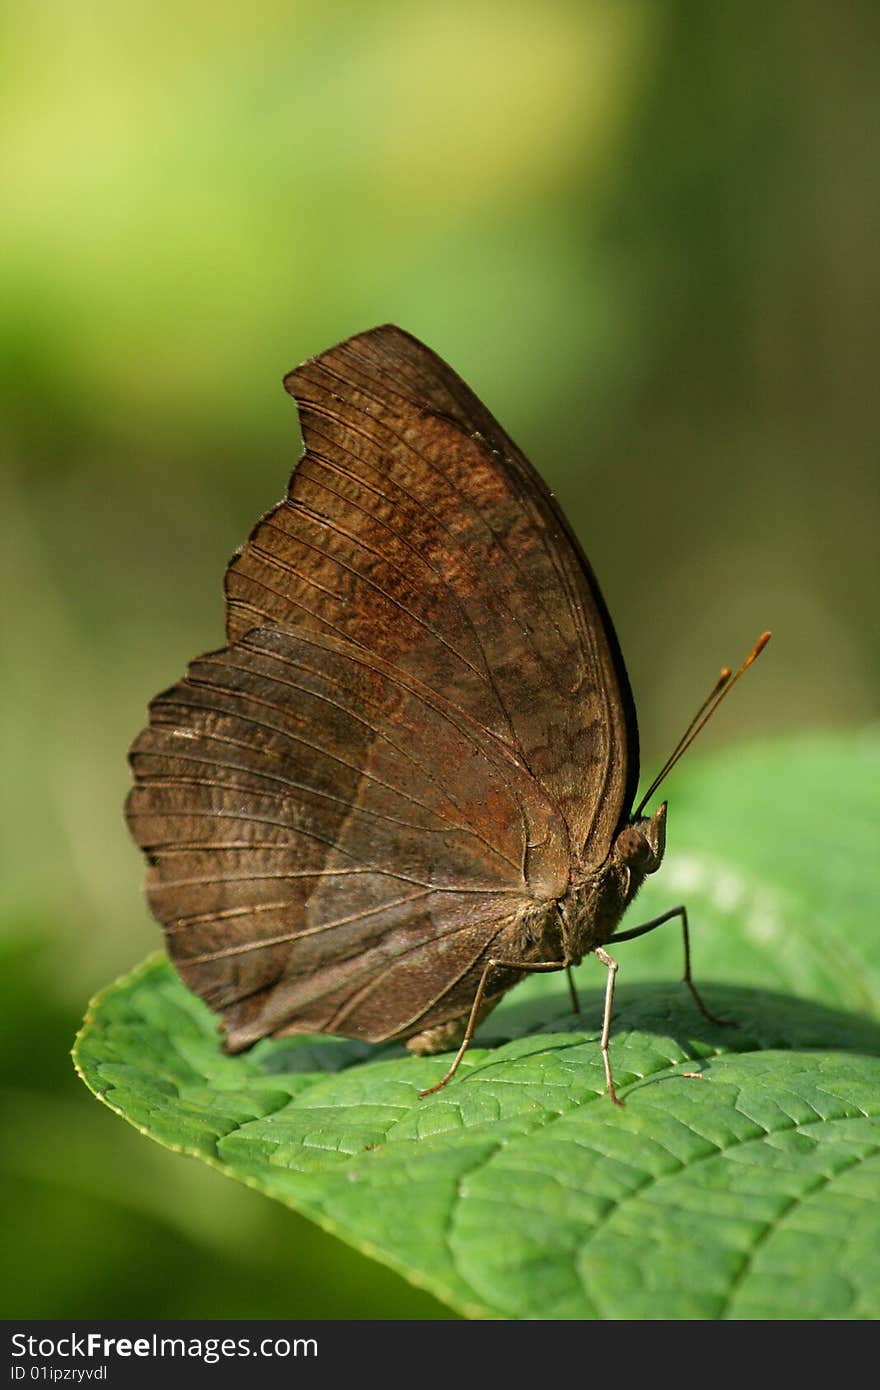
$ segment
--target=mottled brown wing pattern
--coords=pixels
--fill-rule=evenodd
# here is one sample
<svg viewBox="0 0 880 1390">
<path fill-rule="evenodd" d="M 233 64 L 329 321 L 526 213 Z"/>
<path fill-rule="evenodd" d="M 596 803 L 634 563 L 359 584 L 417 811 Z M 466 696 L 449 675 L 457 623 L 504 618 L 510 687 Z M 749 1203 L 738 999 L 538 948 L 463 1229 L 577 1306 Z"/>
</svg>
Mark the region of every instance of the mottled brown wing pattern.
<svg viewBox="0 0 880 1390">
<path fill-rule="evenodd" d="M 293 474 L 287 498 L 260 522 L 227 571 L 229 640 L 264 622 L 336 634 L 362 645 L 440 691 L 517 752 L 560 808 L 570 828 L 573 850 L 586 870 L 602 862 L 621 817 L 630 807 L 638 776 L 637 726 L 625 671 L 597 585 L 540 477 L 460 379 L 422 344 L 392 326 L 355 337 L 300 367 L 285 380 L 299 407 L 306 452 Z"/>
<path fill-rule="evenodd" d="M 377 1041 L 466 1011 L 476 986 L 464 979 L 496 938 L 525 909 L 565 891 L 569 864 L 567 837 L 554 805 L 507 750 L 443 697 L 364 650 L 332 637 L 264 626 L 226 649 L 193 662 L 186 680 L 153 701 L 150 724 L 131 749 L 136 784 L 127 807 L 132 830 L 151 862 L 148 886 L 151 908 L 166 925 L 170 952 L 184 980 L 224 1015 L 230 1049 L 283 1030 L 343 1032 Z"/>
<path fill-rule="evenodd" d="M 260 521 L 226 573 L 228 648 L 195 661 L 183 681 L 152 702 L 150 724 L 131 749 L 135 784 L 127 806 L 132 833 L 148 855 L 150 907 L 166 928 L 170 953 L 184 980 L 223 1015 L 228 1046 L 235 1051 L 268 1034 L 302 1031 L 336 1032 L 376 1040 L 413 1033 L 468 1013 L 486 959 L 549 958 L 525 924 L 548 913 L 571 877 L 600 865 L 631 802 L 638 771 L 635 719 L 625 670 L 599 590 L 561 514 L 536 473 L 460 379 L 426 347 L 388 326 L 350 340 L 300 367 L 285 382 L 298 403 L 306 448 L 284 500 Z M 509 972 L 494 979 L 486 997 L 496 996 L 518 978 Z"/>
</svg>

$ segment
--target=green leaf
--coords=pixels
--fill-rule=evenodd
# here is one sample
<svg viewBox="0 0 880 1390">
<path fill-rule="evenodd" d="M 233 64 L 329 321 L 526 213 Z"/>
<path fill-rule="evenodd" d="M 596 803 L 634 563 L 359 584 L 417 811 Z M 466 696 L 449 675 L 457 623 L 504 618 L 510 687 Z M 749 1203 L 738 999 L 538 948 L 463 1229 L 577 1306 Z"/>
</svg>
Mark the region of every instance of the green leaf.
<svg viewBox="0 0 880 1390">
<path fill-rule="evenodd" d="M 857 1011 L 880 1002 L 880 950 L 870 911 L 880 885 L 871 827 L 880 753 L 877 737 L 843 735 L 750 747 L 691 768 L 672 789 L 669 862 L 644 896 L 644 917 L 687 896 L 697 977 L 711 1007 L 739 1024 L 727 1029 L 706 1023 L 679 984 L 681 943 L 674 924 L 634 943 L 622 943 L 611 1053 L 624 1110 L 608 1102 L 597 1040 L 602 990 L 587 990 L 581 1015 L 571 1015 L 564 976 L 536 976 L 520 985 L 485 1023 L 452 1084 L 422 1102 L 417 1092 L 443 1075 L 447 1061 L 324 1037 L 268 1040 L 234 1059 L 221 1053 L 214 1016 L 182 985 L 164 958 L 151 959 L 95 999 L 77 1042 L 74 1058 L 84 1080 L 105 1103 L 160 1143 L 197 1156 L 295 1208 L 470 1316 L 516 1318 L 876 1318 L 880 1313 L 880 1025 Z M 601 969 L 590 959 L 578 971 L 581 987 L 603 983 Z"/>
</svg>

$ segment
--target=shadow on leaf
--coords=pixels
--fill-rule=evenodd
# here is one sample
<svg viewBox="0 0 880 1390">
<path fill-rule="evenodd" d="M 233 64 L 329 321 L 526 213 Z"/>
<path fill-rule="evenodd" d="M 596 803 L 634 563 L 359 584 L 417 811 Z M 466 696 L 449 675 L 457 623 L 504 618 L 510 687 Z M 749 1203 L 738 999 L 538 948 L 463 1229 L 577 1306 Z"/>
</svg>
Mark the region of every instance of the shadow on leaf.
<svg viewBox="0 0 880 1390">
<path fill-rule="evenodd" d="M 635 982 L 617 993 L 610 1046 L 625 1033 L 637 1032 L 672 1039 L 685 1056 L 697 1061 L 720 1052 L 744 1053 L 767 1050 L 833 1050 L 880 1056 L 880 1023 L 868 1017 L 782 993 L 709 983 L 705 992 L 713 1007 L 736 1024 L 730 1028 L 714 1024 L 701 1015 L 682 985 L 664 982 Z M 567 988 L 554 985 L 531 997 L 506 999 L 478 1030 L 474 1040 L 474 1049 L 495 1049 L 520 1039 L 548 1036 L 548 1050 L 559 1050 L 559 1034 L 595 1037 L 597 1049 L 605 995 L 601 990 L 581 994 L 581 1013 L 572 1012 Z M 406 1056 L 403 1043 L 375 1044 L 310 1035 L 263 1041 L 253 1050 L 253 1060 L 265 1074 L 295 1074 L 342 1071 Z"/>
</svg>

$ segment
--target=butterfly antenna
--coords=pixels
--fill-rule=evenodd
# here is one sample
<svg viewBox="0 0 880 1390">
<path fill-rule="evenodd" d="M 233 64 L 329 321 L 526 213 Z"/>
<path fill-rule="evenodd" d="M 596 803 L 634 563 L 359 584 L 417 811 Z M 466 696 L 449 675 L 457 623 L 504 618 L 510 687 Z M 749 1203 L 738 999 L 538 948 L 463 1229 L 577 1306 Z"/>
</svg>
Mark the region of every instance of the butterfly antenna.
<svg viewBox="0 0 880 1390">
<path fill-rule="evenodd" d="M 759 638 L 751 652 L 733 675 L 728 667 L 723 668 L 715 684 L 675 746 L 672 752 L 655 778 L 633 814 L 634 819 L 640 817 L 649 801 L 668 774 L 681 758 L 716 711 L 722 701 L 744 673 L 755 661 L 770 639 L 770 632 L 764 632 Z"/>
<path fill-rule="evenodd" d="M 712 703 L 728 683 L 732 674 L 730 668 L 723 667 L 712 689 L 677 742 L 668 758 L 654 779 L 648 791 L 637 809 L 636 814 L 640 815 L 645 805 L 662 782 L 672 767 L 698 722 Z"/>
</svg>

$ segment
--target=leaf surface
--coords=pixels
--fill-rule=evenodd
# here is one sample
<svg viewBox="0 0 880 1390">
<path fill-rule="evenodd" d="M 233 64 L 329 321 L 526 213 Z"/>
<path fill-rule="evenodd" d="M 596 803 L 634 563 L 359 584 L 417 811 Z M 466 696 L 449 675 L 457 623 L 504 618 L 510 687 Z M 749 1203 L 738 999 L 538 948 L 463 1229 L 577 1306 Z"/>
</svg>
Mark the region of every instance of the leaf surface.
<svg viewBox="0 0 880 1390">
<path fill-rule="evenodd" d="M 681 939 L 674 924 L 617 950 L 620 968 L 611 1053 L 623 1110 L 608 1103 L 598 1047 L 602 970 L 589 958 L 578 971 L 583 1013 L 572 1015 L 563 975 L 535 976 L 517 988 L 485 1023 L 453 1084 L 425 1101 L 417 1095 L 446 1069 L 444 1058 L 411 1058 L 398 1044 L 379 1048 L 325 1037 L 267 1040 L 236 1058 L 222 1054 L 213 1014 L 181 984 L 164 957 L 155 957 L 96 997 L 74 1054 L 81 1075 L 98 1097 L 153 1139 L 207 1162 L 285 1202 L 470 1316 L 553 1319 L 876 1318 L 880 1310 L 880 1026 L 880 944 L 872 916 L 880 885 L 871 827 L 880 756 L 878 739 L 865 733 L 754 745 L 694 766 L 676 780 L 671 800 L 669 859 L 636 908 L 644 918 L 686 898 L 691 918 L 695 974 L 711 1007 L 739 1026 L 719 1028 L 702 1019 L 679 984 Z"/>
</svg>

